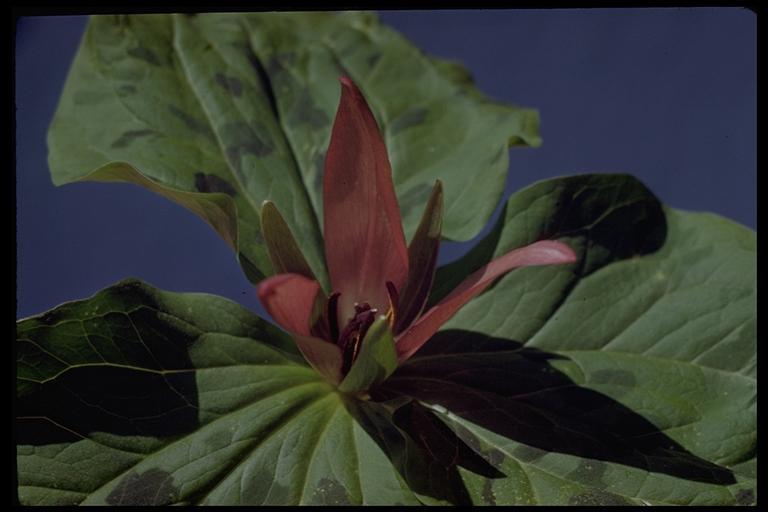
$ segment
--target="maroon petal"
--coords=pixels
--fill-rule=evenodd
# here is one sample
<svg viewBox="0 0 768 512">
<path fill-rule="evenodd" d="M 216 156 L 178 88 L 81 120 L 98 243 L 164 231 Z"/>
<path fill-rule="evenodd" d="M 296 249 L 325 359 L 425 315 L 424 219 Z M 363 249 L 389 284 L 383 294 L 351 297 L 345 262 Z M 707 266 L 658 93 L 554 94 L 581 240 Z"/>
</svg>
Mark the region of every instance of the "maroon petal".
<svg viewBox="0 0 768 512">
<path fill-rule="evenodd" d="M 289 332 L 300 335 L 310 335 L 310 322 L 316 297 L 320 291 L 320 287 L 317 281 L 298 274 L 284 273 L 264 280 L 257 286 L 257 294 L 262 304 L 268 312 L 279 325 Z"/>
<path fill-rule="evenodd" d="M 341 378 L 342 355 L 340 349 L 334 344 L 310 334 L 310 323 L 316 298 L 321 291 L 318 282 L 298 274 L 280 274 L 262 281 L 256 289 L 262 305 L 278 324 L 290 333 L 306 360 L 323 376 L 334 384 L 338 384 Z"/>
<path fill-rule="evenodd" d="M 422 346 L 436 331 L 470 300 L 479 294 L 497 278 L 514 268 L 530 266 L 572 263 L 577 259 L 572 249 L 563 243 L 552 241 L 540 241 L 512 251 L 492 261 L 468 277 L 444 299 L 424 313 L 419 319 L 398 338 L 397 343 L 398 358 L 400 362 L 406 360 Z"/>
<path fill-rule="evenodd" d="M 409 263 L 409 273 L 404 287 L 401 292 L 396 321 L 395 334 L 402 332 L 419 316 L 425 306 L 434 279 L 441 234 L 443 202 L 442 183 L 438 180 L 435 184 L 431 195 L 426 206 L 419 225 L 408 247 Z"/>
<path fill-rule="evenodd" d="M 326 261 L 329 269 L 332 290 L 340 292 L 339 303 L 339 317 L 341 325 L 354 314 L 354 303 L 368 302 L 373 308 L 384 311 L 389 303 L 385 282 L 390 281 L 400 288 L 408 274 L 408 258 L 399 209 L 392 181 L 391 169 L 384 143 L 376 121 L 360 91 L 349 78 L 343 77 L 341 97 L 326 157 L 323 188 L 324 232 Z"/>
</svg>

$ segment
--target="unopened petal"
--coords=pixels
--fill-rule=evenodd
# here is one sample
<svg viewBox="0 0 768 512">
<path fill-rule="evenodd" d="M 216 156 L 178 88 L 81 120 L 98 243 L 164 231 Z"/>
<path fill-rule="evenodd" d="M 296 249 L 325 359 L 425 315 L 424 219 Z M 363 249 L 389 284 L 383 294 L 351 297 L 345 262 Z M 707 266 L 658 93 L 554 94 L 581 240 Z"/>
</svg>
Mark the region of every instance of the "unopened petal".
<svg viewBox="0 0 768 512">
<path fill-rule="evenodd" d="M 342 91 L 326 157 L 323 181 L 323 201 L 325 250 L 332 290 L 340 292 L 339 318 L 342 325 L 354 314 L 354 302 L 366 302 L 382 312 L 388 306 L 387 280 L 401 287 L 408 273 L 408 258 L 399 209 L 393 185 L 391 168 L 384 142 L 375 119 L 360 91 L 350 79 L 345 77 L 341 79 Z"/>
</svg>

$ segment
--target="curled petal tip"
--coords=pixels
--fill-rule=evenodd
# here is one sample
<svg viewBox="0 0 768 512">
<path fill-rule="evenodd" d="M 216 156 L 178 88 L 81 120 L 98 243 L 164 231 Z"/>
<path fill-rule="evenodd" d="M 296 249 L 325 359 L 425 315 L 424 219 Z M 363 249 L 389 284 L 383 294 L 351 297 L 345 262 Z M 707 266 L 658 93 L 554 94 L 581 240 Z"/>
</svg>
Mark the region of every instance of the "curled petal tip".
<svg viewBox="0 0 768 512">
<path fill-rule="evenodd" d="M 575 262 L 578 258 L 576 254 L 570 246 L 564 243 L 556 241 L 546 240 L 535 243 L 541 252 L 539 258 L 540 264 L 565 264 Z"/>
</svg>

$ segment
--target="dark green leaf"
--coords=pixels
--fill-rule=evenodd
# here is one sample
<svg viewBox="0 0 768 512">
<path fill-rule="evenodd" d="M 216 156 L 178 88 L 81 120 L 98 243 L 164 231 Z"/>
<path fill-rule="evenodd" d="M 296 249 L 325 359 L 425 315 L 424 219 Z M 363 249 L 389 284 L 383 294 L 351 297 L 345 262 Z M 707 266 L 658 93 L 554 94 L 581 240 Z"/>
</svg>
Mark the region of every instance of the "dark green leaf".
<svg viewBox="0 0 768 512">
<path fill-rule="evenodd" d="M 650 192 L 630 176 L 572 176 L 536 184 L 511 197 L 496 228 L 471 254 L 440 271 L 435 300 L 473 270 L 505 252 L 543 238 L 559 238 L 575 248 L 580 260 L 575 266 L 525 268 L 510 273 L 460 311 L 429 344 L 386 382 L 390 393 L 412 396 L 432 406 L 462 438 L 508 477 L 490 480 L 462 471 L 468 488 L 478 503 L 605 504 L 633 503 L 702 504 L 737 504 L 754 499 L 756 442 L 756 339 L 755 236 L 753 231 L 711 214 L 690 214 L 662 208 Z"/>
<path fill-rule="evenodd" d="M 414 233 L 433 182 L 439 178 L 445 185 L 446 212 L 443 233 L 450 239 L 469 239 L 481 229 L 501 195 L 507 170 L 509 145 L 538 145 L 538 117 L 534 111 L 493 103 L 476 91 L 455 65 L 427 57 L 392 30 L 379 24 L 370 13 L 226 13 L 222 14 L 176 15 L 93 16 L 73 65 L 49 133 L 49 161 L 54 182 L 59 185 L 84 179 L 134 182 L 171 198 L 203 216 L 236 250 L 248 278 L 255 282 L 272 272 L 259 221 L 259 207 L 266 198 L 274 202 L 283 215 L 315 275 L 327 286 L 319 222 L 323 163 L 339 93 L 339 75 L 348 74 L 363 91 L 376 114 L 386 140 L 407 237 Z M 219 210 L 213 219 L 190 204 L 203 201 L 183 193 L 209 194 Z"/>
<path fill-rule="evenodd" d="M 414 504 L 418 502 L 378 445 L 348 412 L 343 398 L 300 360 L 287 336 L 227 300 L 206 295 L 164 293 L 136 281 L 125 281 L 88 299 L 64 305 L 18 324 L 19 379 L 18 460 L 19 498 L 24 505 L 92 504 L 97 505 L 226 504 Z"/>
</svg>

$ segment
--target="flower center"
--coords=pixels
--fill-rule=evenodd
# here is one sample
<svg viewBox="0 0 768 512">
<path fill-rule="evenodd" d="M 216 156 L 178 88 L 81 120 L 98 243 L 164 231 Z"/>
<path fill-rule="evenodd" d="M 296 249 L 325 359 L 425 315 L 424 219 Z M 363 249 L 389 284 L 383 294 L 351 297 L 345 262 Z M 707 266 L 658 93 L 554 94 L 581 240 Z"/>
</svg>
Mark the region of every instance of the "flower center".
<svg viewBox="0 0 768 512">
<path fill-rule="evenodd" d="M 360 345 L 368 329 L 375 319 L 377 310 L 365 302 L 361 304 L 355 304 L 355 314 L 347 323 L 339 335 L 337 344 L 341 348 L 343 356 L 342 369 L 342 374 L 346 375 L 349 370 L 359 351 Z"/>
</svg>

